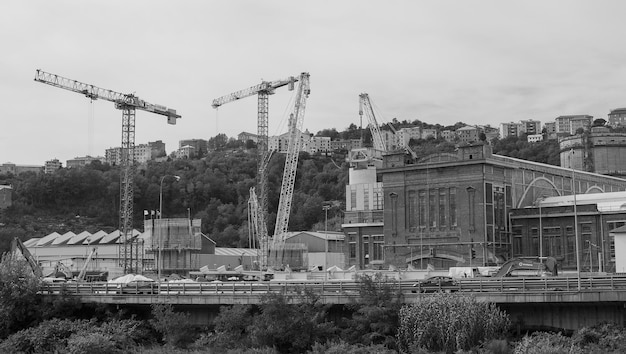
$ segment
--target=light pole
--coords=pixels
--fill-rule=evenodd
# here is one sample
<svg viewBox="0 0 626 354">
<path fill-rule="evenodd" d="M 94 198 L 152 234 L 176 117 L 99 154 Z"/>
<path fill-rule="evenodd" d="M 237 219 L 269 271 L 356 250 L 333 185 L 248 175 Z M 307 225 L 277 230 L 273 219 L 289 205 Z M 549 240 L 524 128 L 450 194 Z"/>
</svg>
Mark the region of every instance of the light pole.
<svg viewBox="0 0 626 354">
<path fill-rule="evenodd" d="M 543 257 L 543 237 L 542 216 L 542 209 L 541 202 L 545 199 L 546 195 L 541 195 L 536 201 L 536 203 L 539 209 L 539 254 L 540 258 Z"/>
<path fill-rule="evenodd" d="M 576 255 L 577 277 L 577 282 L 578 290 L 581 291 L 581 285 L 580 262 L 580 249 L 578 231 L 577 203 L 576 195 L 576 191 L 575 172 L 573 164 L 572 157 L 574 155 L 574 151 L 575 150 L 571 149 L 570 160 L 570 165 L 572 172 L 572 185 L 573 199 L 574 223 L 575 241 Z"/>
<path fill-rule="evenodd" d="M 324 271 L 328 270 L 327 269 L 327 260 L 329 248 L 328 245 L 327 225 L 328 217 L 328 210 L 330 209 L 330 205 L 323 205 L 323 209 L 325 212 L 325 255 L 324 259 L 325 259 L 324 267 Z"/>
<path fill-rule="evenodd" d="M 162 218 L 163 212 L 162 208 L 163 198 L 163 183 L 166 177 L 174 177 L 177 181 L 180 180 L 180 177 L 176 175 L 166 175 L 161 178 L 160 183 L 159 207 L 159 215 L 158 220 L 159 218 L 158 226 L 159 230 L 158 234 L 159 238 L 158 243 L 158 260 L 157 264 L 158 274 L 157 276 L 159 283 L 161 279 L 162 257 Z"/>
</svg>

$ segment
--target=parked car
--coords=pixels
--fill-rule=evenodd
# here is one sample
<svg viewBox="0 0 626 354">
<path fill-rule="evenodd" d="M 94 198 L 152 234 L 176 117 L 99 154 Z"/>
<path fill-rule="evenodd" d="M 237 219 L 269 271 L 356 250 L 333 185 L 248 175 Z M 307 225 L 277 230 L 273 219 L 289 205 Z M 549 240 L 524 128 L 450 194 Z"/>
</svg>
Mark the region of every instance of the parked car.
<svg viewBox="0 0 626 354">
<path fill-rule="evenodd" d="M 458 282 L 453 278 L 449 276 L 432 276 L 419 281 L 412 286 L 417 289 L 412 290 L 413 293 L 421 292 L 422 293 L 446 292 L 448 293 L 453 292 L 458 290 Z"/>
</svg>

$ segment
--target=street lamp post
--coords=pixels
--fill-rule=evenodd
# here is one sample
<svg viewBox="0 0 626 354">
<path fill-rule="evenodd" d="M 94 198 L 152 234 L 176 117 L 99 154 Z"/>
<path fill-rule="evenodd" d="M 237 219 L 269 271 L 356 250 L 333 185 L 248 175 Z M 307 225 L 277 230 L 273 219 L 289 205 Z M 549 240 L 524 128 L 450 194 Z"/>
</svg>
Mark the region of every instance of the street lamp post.
<svg viewBox="0 0 626 354">
<path fill-rule="evenodd" d="M 161 279 L 162 263 L 162 230 L 163 200 L 163 183 L 166 177 L 174 177 L 177 181 L 180 180 L 180 177 L 176 175 L 166 175 L 161 178 L 160 183 L 159 206 L 159 213 L 158 217 L 159 221 L 158 224 L 159 230 L 158 234 L 159 238 L 158 243 L 158 259 L 157 266 L 158 274 L 157 276 L 159 283 Z"/>
<path fill-rule="evenodd" d="M 538 207 L 539 211 L 539 254 L 540 258 L 543 257 L 543 237 L 542 216 L 542 208 L 541 203 L 545 198 L 547 196 L 542 195 L 537 199 L 536 203 Z"/>
<path fill-rule="evenodd" d="M 328 222 L 328 210 L 330 209 L 330 205 L 325 205 L 324 204 L 323 209 L 325 212 L 325 254 L 324 261 L 325 259 L 324 267 L 324 271 L 328 270 L 327 269 L 327 261 L 328 253 L 329 249 L 328 244 L 327 226 Z"/>
<path fill-rule="evenodd" d="M 573 200 L 574 222 L 575 241 L 576 255 L 577 277 L 577 282 L 578 290 L 581 291 L 581 285 L 580 262 L 580 251 L 579 253 L 580 248 L 578 231 L 578 227 L 577 206 L 576 191 L 575 172 L 572 159 L 574 152 L 572 148 L 570 156 L 570 165 L 572 172 L 572 184 Z"/>
</svg>

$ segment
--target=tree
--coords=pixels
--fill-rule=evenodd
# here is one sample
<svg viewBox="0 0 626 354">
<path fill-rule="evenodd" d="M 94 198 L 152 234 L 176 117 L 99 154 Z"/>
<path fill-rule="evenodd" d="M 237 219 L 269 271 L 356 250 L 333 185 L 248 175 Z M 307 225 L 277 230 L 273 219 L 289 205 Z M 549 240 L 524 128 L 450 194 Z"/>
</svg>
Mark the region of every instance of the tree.
<svg viewBox="0 0 626 354">
<path fill-rule="evenodd" d="M 348 306 L 353 312 L 352 316 L 347 322 L 347 327 L 343 329 L 342 338 L 348 342 L 354 344 L 358 343 L 366 345 L 374 345 L 381 344 L 394 350 L 396 346 L 395 338 L 398 326 L 398 312 L 402 305 L 403 295 L 399 289 L 394 289 L 394 283 L 384 278 L 380 273 L 376 273 L 373 277 L 366 274 L 358 276 L 359 288 L 359 296 L 358 301 Z"/>
<path fill-rule="evenodd" d="M 7 252 L 3 254 L 0 263 L 0 338 L 4 338 L 10 334 L 27 327 L 31 325 L 39 320 L 39 308 L 40 300 L 37 294 L 40 284 L 40 280 L 35 277 L 26 260 L 20 258 L 14 253 Z"/>
</svg>

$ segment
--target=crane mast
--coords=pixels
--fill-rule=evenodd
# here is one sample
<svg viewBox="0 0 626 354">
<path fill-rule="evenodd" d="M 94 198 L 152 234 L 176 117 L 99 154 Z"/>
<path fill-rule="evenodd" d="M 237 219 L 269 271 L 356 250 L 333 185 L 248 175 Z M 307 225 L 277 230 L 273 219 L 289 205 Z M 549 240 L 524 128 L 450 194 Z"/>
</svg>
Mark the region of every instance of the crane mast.
<svg viewBox="0 0 626 354">
<path fill-rule="evenodd" d="M 116 109 L 122 110 L 122 132 L 120 178 L 120 202 L 119 225 L 122 241 L 119 252 L 120 263 L 125 273 L 132 272 L 132 234 L 133 200 L 134 192 L 133 179 L 135 170 L 134 161 L 135 133 L 135 113 L 137 109 L 165 116 L 169 124 L 176 124 L 176 120 L 181 117 L 175 110 L 168 107 L 147 102 L 137 97 L 133 94 L 124 94 L 42 71 L 38 69 L 34 80 L 49 85 L 82 94 L 93 100 L 103 99 L 114 103 Z"/>
<path fill-rule="evenodd" d="M 294 111 L 291 115 L 289 121 L 288 144 L 278 209 L 277 213 L 277 217 L 273 239 L 273 252 L 275 253 L 272 258 L 276 265 L 282 265 L 283 249 L 286 237 L 293 196 L 298 158 L 301 146 L 300 136 L 302 129 L 306 105 L 306 101 L 310 93 L 309 77 L 309 73 L 302 73 L 299 80 L 300 82 L 296 97 Z"/>
<path fill-rule="evenodd" d="M 293 91 L 295 83 L 300 79 L 292 76 L 286 79 L 271 81 L 264 81 L 260 84 L 222 96 L 213 100 L 212 107 L 217 108 L 225 104 L 254 95 L 258 95 L 257 144 L 257 189 L 250 191 L 253 193 L 258 190 L 258 199 L 256 194 L 250 196 L 251 201 L 254 197 L 255 212 L 254 225 L 252 225 L 261 248 L 259 259 L 260 265 L 263 269 L 267 267 L 267 256 L 269 244 L 269 238 L 267 228 L 268 200 L 268 184 L 267 167 L 271 158 L 273 151 L 269 151 L 268 144 L 268 136 L 269 96 L 275 93 L 276 89 L 284 86 L 288 86 L 289 91 Z"/>
</svg>

